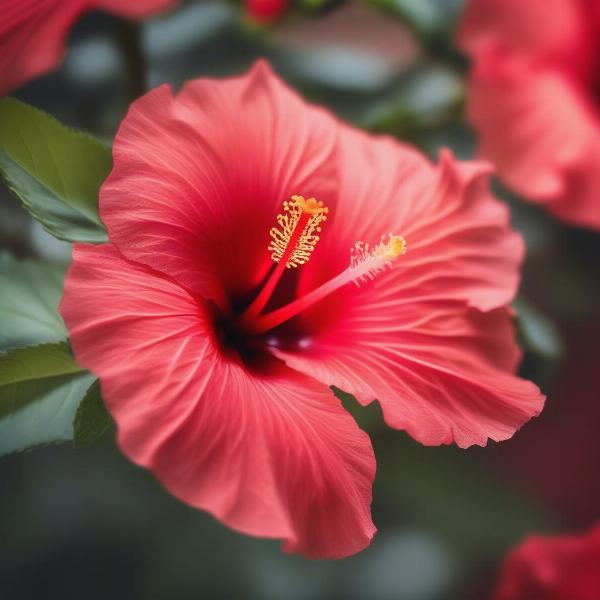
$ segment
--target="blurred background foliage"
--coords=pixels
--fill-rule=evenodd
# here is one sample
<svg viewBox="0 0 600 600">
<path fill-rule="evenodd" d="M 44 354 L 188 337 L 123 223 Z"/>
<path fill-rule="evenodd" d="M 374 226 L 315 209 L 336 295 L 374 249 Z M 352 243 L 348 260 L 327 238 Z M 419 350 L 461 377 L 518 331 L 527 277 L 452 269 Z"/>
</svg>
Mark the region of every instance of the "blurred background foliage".
<svg viewBox="0 0 600 600">
<path fill-rule="evenodd" d="M 374 492 L 374 519 L 380 530 L 370 548 L 349 560 L 313 562 L 280 554 L 278 543 L 241 536 L 168 496 L 150 474 L 127 462 L 116 449 L 112 430 L 95 444 L 76 449 L 69 443 L 0 458 L 0 597 L 13 599 L 120 599 L 395 600 L 464 600 L 485 598 L 491 588 L 503 553 L 530 531 L 548 531 L 588 526 L 599 516 L 600 496 L 598 423 L 600 406 L 597 384 L 600 292 L 600 235 L 558 224 L 537 207 L 523 202 L 494 182 L 495 191 L 511 206 L 514 225 L 525 235 L 528 251 L 519 300 L 519 333 L 525 352 L 521 373 L 537 382 L 550 397 L 545 412 L 507 442 L 466 450 L 421 447 L 402 433 L 386 430 L 376 405 L 363 409 L 340 394 L 361 425 L 372 434 L 379 465 Z M 305 96 L 365 129 L 388 133 L 416 145 L 435 159 L 440 147 L 449 145 L 460 158 L 474 157 L 475 139 L 464 120 L 466 62 L 452 44 L 453 29 L 461 8 L 461 0 L 295 1 L 286 15 L 268 27 L 254 22 L 239 4 L 223 0 L 187 1 L 174 13 L 135 26 L 98 12 L 85 16 L 70 33 L 68 57 L 59 71 L 34 81 L 15 95 L 57 117 L 60 121 L 87 130 L 110 142 L 130 100 L 146 89 L 168 81 L 176 89 L 187 79 L 202 76 L 225 76 L 244 72 L 257 57 L 268 57 L 276 70 Z M 70 246 L 47 235 L 3 186 L 0 190 L 0 307 L 14 307 L 0 324 L 0 346 L 60 340 L 65 334 L 52 309 L 58 302 Z M 38 323 L 20 319 L 14 308 L 39 315 Z"/>
</svg>

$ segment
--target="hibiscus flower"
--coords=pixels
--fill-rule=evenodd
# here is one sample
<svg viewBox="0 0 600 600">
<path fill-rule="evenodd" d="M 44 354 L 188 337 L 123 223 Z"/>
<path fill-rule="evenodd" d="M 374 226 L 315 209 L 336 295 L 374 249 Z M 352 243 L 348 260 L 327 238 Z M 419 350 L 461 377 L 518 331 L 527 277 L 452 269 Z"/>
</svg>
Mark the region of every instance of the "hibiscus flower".
<svg viewBox="0 0 600 600">
<path fill-rule="evenodd" d="M 505 561 L 498 587 L 493 596 L 493 600 L 597 600 L 600 596 L 600 525 L 596 525 L 590 532 L 580 535 L 567 535 L 551 537 L 531 536 L 510 553 Z"/>
<path fill-rule="evenodd" d="M 175 0 L 0 0 L 0 95 L 4 95 L 33 79 L 56 68 L 61 62 L 66 51 L 66 40 L 68 32 L 73 24 L 83 13 L 93 10 L 105 10 L 124 17 L 139 18 L 163 10 L 174 4 Z"/>
<path fill-rule="evenodd" d="M 424 444 L 458 443 L 461 447 L 509 438 L 520 425 L 540 411 L 544 400 L 536 386 L 513 375 L 520 355 L 513 338 L 509 303 L 515 293 L 523 251 L 522 238 L 509 227 L 507 209 L 488 194 L 485 166 L 477 163 L 457 164 L 447 151 L 435 167 L 417 152 L 389 138 L 370 136 L 341 123 L 325 110 L 308 105 L 276 77 L 263 62 L 244 77 L 221 81 L 202 79 L 188 83 L 176 97 L 165 84 L 134 102 L 120 128 L 113 147 L 114 169 L 100 190 L 100 211 L 111 242 L 98 246 L 76 244 L 61 308 L 77 359 L 100 377 L 104 400 L 118 425 L 118 443 L 129 459 L 152 470 L 172 494 L 245 533 L 285 540 L 284 549 L 314 557 L 342 557 L 366 547 L 374 532 L 369 509 L 375 465 L 371 444 L 329 388 L 335 385 L 366 404 L 378 398 L 388 425 L 405 430 Z"/>
<path fill-rule="evenodd" d="M 468 97 L 468 116 L 480 136 L 480 155 L 493 161 L 504 181 L 516 191 L 532 201 L 543 204 L 555 215 L 569 222 L 598 229 L 600 225 L 600 0 L 469 0 L 457 38 L 473 61 Z"/>
</svg>

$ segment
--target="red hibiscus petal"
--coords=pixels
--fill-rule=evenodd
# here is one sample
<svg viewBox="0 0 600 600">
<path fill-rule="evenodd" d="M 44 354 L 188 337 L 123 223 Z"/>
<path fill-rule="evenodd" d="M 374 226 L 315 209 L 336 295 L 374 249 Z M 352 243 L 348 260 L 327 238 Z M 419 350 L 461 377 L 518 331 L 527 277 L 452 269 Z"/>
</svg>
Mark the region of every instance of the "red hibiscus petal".
<svg viewBox="0 0 600 600">
<path fill-rule="evenodd" d="M 70 27 L 85 9 L 86 0 L 0 0 L 0 96 L 4 95 L 28 81 L 56 67 L 61 61 L 66 49 L 66 35 Z"/>
<path fill-rule="evenodd" d="M 204 79 L 191 82 L 174 98 L 166 85 L 135 101 L 122 124 L 114 144 L 115 166 L 100 193 L 100 211 L 111 239 L 125 256 L 169 274 L 182 284 L 224 307 L 230 298 L 254 289 L 272 265 L 267 251 L 268 233 L 283 202 L 295 194 L 315 196 L 327 203 L 334 198 L 336 177 L 334 155 L 337 128 L 335 121 L 325 111 L 308 106 L 276 77 L 265 63 L 260 62 L 244 77 L 220 81 Z"/>
<path fill-rule="evenodd" d="M 208 304 L 161 274 L 123 259 L 113 246 L 76 245 L 61 307 L 77 360 L 100 377 L 103 397 L 118 426 L 118 441 L 124 453 L 137 463 L 151 469 L 171 493 L 190 504 L 208 511 L 233 528 L 253 535 L 284 539 L 284 549 L 313 557 L 343 557 L 365 548 L 375 531 L 370 515 L 371 487 L 376 465 L 369 439 L 326 387 L 292 370 L 268 356 L 262 364 L 246 367 L 237 356 L 217 349 Z"/>
<path fill-rule="evenodd" d="M 318 380 L 353 394 L 365 405 L 375 399 L 381 403 L 386 423 L 394 428 L 406 430 L 412 437 L 426 445 L 448 444 L 454 442 L 461 447 L 486 444 L 488 438 L 498 441 L 510 438 L 521 425 L 541 411 L 544 399 L 535 385 L 512 375 L 508 368 L 513 366 L 518 354 L 514 341 L 511 315 L 504 308 L 484 313 L 449 302 L 394 303 L 390 295 L 381 299 L 381 311 L 376 303 L 357 308 L 343 328 L 339 326 L 332 335 L 312 338 L 309 352 L 275 351 L 291 367 L 310 374 Z"/>
<path fill-rule="evenodd" d="M 530 200 L 546 204 L 554 214 L 572 223 L 595 228 L 600 228 L 600 172 L 598 158 L 600 151 L 600 112 L 597 95 L 600 63 L 600 3 L 571 0 L 550 0 L 544 3 L 533 0 L 471 0 L 467 5 L 458 33 L 458 41 L 471 57 L 474 64 L 468 95 L 468 114 L 481 138 L 480 149 L 482 156 L 494 161 L 504 181 Z"/>
<path fill-rule="evenodd" d="M 505 560 L 499 584 L 493 595 L 493 600 L 596 600 L 600 591 L 600 525 L 596 525 L 592 530 L 582 535 L 565 535 L 552 537 L 530 536 L 510 553 Z"/>
<path fill-rule="evenodd" d="M 481 136 L 480 153 L 497 165 L 500 174 L 511 187 L 532 200 L 548 204 L 548 209 L 563 219 L 585 226 L 600 228 L 600 114 L 580 88 L 563 76 L 550 71 L 542 72 L 502 62 L 493 67 L 479 68 L 472 78 L 469 95 L 469 116 Z"/>
<path fill-rule="evenodd" d="M 458 31 L 457 42 L 472 56 L 478 60 L 482 54 L 492 50 L 504 53 L 517 53 L 540 64 L 554 64 L 586 76 L 593 67 L 594 53 L 598 46 L 598 31 L 594 18 L 590 19 L 590 6 L 578 0 L 492 0 L 468 0 Z"/>
<path fill-rule="evenodd" d="M 447 153 L 437 169 L 389 141 L 369 141 L 367 137 L 353 133 L 344 150 L 350 168 L 343 170 L 342 199 L 346 193 L 358 212 L 377 215 L 362 222 L 350 221 L 355 235 L 373 235 L 382 222 L 391 232 L 407 236 L 408 252 L 397 260 L 394 268 L 359 288 L 345 288 L 323 306 L 317 306 L 303 317 L 307 334 L 301 348 L 290 349 L 274 343 L 274 352 L 292 367 L 357 396 L 365 404 L 377 398 L 382 405 L 386 421 L 393 427 L 404 429 L 424 444 L 456 443 L 465 446 L 509 438 L 519 426 L 542 409 L 543 397 L 535 386 L 512 375 L 519 358 L 509 311 L 502 307 L 511 300 L 516 290 L 523 249 L 521 237 L 509 229 L 507 208 L 489 195 L 485 179 L 486 167 L 475 163 L 458 167 Z"/>
<path fill-rule="evenodd" d="M 97 8 L 125 16 L 141 17 L 166 8 L 174 4 L 173 0 L 0 0 L 0 96 L 57 67 L 65 54 L 68 31 L 80 15 L 86 11 Z"/>
</svg>

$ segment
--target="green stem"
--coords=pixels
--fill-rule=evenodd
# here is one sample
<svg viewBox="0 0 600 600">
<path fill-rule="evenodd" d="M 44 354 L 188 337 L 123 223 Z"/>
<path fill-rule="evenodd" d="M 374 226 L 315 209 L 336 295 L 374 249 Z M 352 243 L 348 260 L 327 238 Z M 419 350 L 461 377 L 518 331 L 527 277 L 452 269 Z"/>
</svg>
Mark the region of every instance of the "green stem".
<svg viewBox="0 0 600 600">
<path fill-rule="evenodd" d="M 128 85 L 129 97 L 129 101 L 132 101 L 144 94 L 147 90 L 148 83 L 147 78 L 147 65 L 142 48 L 141 37 L 141 27 L 139 23 L 123 19 L 117 22 L 116 35 L 117 41 L 123 58 Z"/>
</svg>

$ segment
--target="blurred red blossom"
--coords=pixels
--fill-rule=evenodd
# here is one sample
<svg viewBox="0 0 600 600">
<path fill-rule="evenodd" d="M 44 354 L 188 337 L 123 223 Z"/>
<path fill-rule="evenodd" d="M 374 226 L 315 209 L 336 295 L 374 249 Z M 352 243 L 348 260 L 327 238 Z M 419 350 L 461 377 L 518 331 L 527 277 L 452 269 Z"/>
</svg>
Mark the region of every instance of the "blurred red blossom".
<svg viewBox="0 0 600 600">
<path fill-rule="evenodd" d="M 551 401 L 546 406 L 543 418 L 537 420 L 507 443 L 491 449 L 487 456 L 496 468 L 500 469 L 508 484 L 516 476 L 525 488 L 539 498 L 553 511 L 557 512 L 570 527 L 586 527 L 593 519 L 597 518 L 600 505 L 600 479 L 597 474 L 600 461 L 600 446 L 598 442 L 598 424 L 600 420 L 600 391 L 598 387 L 598 374 L 600 370 L 600 356 L 597 350 L 597 341 L 600 337 L 600 323 L 595 319 L 586 319 L 581 323 L 569 322 L 563 326 L 566 333 L 566 359 L 556 375 Z"/>
<path fill-rule="evenodd" d="M 72 25 L 83 13 L 93 10 L 103 10 L 126 17 L 139 18 L 166 9 L 175 4 L 177 0 L 0 0 L 0 95 L 4 95 L 33 79 L 56 68 L 62 60 L 66 50 L 67 35 Z"/>
<path fill-rule="evenodd" d="M 492 598 L 494 600 L 598 600 L 600 596 L 600 524 L 584 535 L 565 535 L 552 537 L 532 536 L 528 538 L 510 553 L 504 563 L 499 584 Z"/>
<path fill-rule="evenodd" d="M 289 10 L 291 4 L 290 0 L 245 0 L 245 10 L 249 17 L 256 22 L 268 24 L 278 19 Z"/>
<path fill-rule="evenodd" d="M 469 0 L 458 34 L 458 41 L 473 61 L 468 97 L 468 115 L 480 137 L 480 153 L 495 163 L 504 182 L 532 201 L 544 204 L 555 215 L 569 222 L 600 229 L 600 0 Z"/>
<path fill-rule="evenodd" d="M 518 284 L 524 243 L 510 227 L 508 210 L 488 192 L 485 164 L 456 162 L 447 151 L 435 167 L 418 152 L 387 137 L 373 137 L 346 125 L 324 110 L 307 104 L 260 62 L 246 76 L 222 81 L 205 79 L 189 82 L 176 97 L 165 84 L 133 103 L 118 132 L 113 149 L 114 169 L 100 190 L 100 212 L 111 242 L 98 246 L 76 244 L 61 309 L 77 359 L 100 377 L 103 397 L 118 426 L 118 443 L 128 458 L 152 470 L 172 494 L 247 534 L 284 539 L 284 549 L 313 557 L 341 557 L 364 549 L 375 531 L 369 511 L 375 462 L 370 442 L 329 388 L 335 385 L 367 404 L 378 398 L 387 423 L 428 445 L 456 442 L 461 447 L 505 439 L 542 408 L 543 398 L 536 386 L 513 375 L 521 354 L 514 341 L 510 303 Z"/>
</svg>

